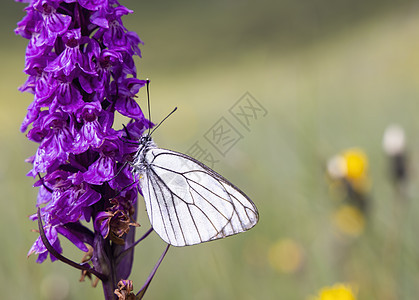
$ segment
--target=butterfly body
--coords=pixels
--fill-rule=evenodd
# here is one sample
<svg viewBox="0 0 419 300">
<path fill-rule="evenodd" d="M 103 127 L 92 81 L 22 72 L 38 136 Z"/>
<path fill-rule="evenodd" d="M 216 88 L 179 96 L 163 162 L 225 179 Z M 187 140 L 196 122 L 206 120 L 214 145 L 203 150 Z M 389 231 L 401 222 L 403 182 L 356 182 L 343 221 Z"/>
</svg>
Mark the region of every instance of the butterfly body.
<svg viewBox="0 0 419 300">
<path fill-rule="evenodd" d="M 141 137 L 139 148 L 131 164 L 134 170 L 140 177 L 140 185 L 146 205 L 147 212 L 153 228 L 162 239 L 173 246 L 183 246 L 192 245 L 225 237 L 245 231 L 253 227 L 258 222 L 258 211 L 253 202 L 239 189 L 219 174 L 195 159 L 184 154 L 169 150 L 158 148 L 149 135 Z"/>
</svg>

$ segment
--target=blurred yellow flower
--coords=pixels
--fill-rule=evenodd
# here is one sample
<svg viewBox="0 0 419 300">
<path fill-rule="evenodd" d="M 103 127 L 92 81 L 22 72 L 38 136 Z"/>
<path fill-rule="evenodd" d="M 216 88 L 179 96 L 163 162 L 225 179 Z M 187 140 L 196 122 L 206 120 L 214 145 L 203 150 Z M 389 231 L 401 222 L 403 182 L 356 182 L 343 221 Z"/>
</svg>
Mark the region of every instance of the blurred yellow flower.
<svg viewBox="0 0 419 300">
<path fill-rule="evenodd" d="M 301 269 L 304 261 L 304 252 L 301 246 L 295 241 L 291 239 L 287 238 L 278 241 L 269 248 L 268 259 L 270 264 L 272 268 L 278 271 L 285 273 L 294 273 Z"/>
<path fill-rule="evenodd" d="M 335 225 L 339 230 L 341 232 L 347 235 L 355 237 L 360 235 L 364 231 L 365 225 L 365 221 L 364 214 L 356 207 L 352 205 L 343 205 L 333 214 L 333 221 Z"/>
<path fill-rule="evenodd" d="M 335 182 L 346 185 L 352 190 L 359 194 L 364 195 L 370 190 L 370 179 L 368 175 L 368 169 L 369 165 L 367 156 L 364 151 L 358 148 L 350 148 L 337 155 L 333 156 L 327 163 L 327 172 L 331 179 Z"/>
<path fill-rule="evenodd" d="M 325 287 L 321 289 L 317 297 L 314 297 L 313 300 L 356 300 L 356 294 L 352 287 L 346 284 L 338 283 L 331 287 Z"/>
<path fill-rule="evenodd" d="M 342 155 L 346 163 L 346 177 L 350 180 L 363 180 L 367 177 L 368 164 L 368 160 L 366 155 L 361 149 L 353 148 L 344 151 Z"/>
</svg>

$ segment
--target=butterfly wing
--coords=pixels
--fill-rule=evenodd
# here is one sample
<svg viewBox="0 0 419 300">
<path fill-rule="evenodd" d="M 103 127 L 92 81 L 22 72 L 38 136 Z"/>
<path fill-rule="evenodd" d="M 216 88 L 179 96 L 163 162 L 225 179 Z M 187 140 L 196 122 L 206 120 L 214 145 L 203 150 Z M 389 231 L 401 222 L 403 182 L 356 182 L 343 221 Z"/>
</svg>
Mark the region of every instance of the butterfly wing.
<svg viewBox="0 0 419 300">
<path fill-rule="evenodd" d="M 253 227 L 258 222 L 258 211 L 253 202 L 240 190 L 219 174 L 198 161 L 186 155 L 172 151 L 158 148 L 152 148 L 146 154 L 145 159 L 149 167 L 143 173 L 140 179 L 140 183 L 144 197 L 150 221 L 154 229 L 163 240 L 174 246 L 181 246 L 192 245 L 225 237 L 245 231 Z"/>
</svg>

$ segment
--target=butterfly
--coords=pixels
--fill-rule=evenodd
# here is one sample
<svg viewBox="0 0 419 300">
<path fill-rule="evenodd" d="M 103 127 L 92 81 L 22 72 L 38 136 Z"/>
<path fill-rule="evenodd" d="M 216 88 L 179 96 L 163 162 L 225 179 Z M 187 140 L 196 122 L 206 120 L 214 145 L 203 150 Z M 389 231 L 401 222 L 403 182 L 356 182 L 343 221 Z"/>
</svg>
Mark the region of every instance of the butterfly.
<svg viewBox="0 0 419 300">
<path fill-rule="evenodd" d="M 218 239 L 246 231 L 257 224 L 259 216 L 258 211 L 255 205 L 247 195 L 226 179 L 199 161 L 187 155 L 174 151 L 158 148 L 151 137 L 149 132 L 140 139 L 138 149 L 131 164 L 133 171 L 139 175 L 139 182 L 145 202 L 147 211 L 152 227 L 161 238 L 167 243 L 174 246 L 188 246 Z"/>
<path fill-rule="evenodd" d="M 176 108 L 167 116 L 151 131 L 142 136 L 138 143 L 138 149 L 130 164 L 134 173 L 139 174 L 139 181 L 150 222 L 155 232 L 167 243 L 174 246 L 185 246 L 197 244 L 222 238 L 245 231 L 255 226 L 259 218 L 259 214 L 255 205 L 247 195 L 221 175 L 197 160 L 187 155 L 167 149 L 158 148 L 150 136 L 177 108 Z M 151 120 L 150 108 L 149 87 L 150 80 L 147 79 L 147 92 L 149 120 Z"/>
</svg>

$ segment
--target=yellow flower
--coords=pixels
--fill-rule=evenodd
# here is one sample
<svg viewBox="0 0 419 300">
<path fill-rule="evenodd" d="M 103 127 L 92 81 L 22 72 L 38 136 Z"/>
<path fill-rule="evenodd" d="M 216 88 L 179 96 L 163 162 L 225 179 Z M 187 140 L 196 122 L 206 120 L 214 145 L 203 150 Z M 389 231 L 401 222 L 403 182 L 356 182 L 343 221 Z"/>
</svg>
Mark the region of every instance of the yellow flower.
<svg viewBox="0 0 419 300">
<path fill-rule="evenodd" d="M 285 273 L 294 273 L 299 270 L 300 270 L 304 261 L 304 255 L 302 247 L 298 243 L 291 239 L 287 238 L 279 241 L 272 245 L 269 249 L 268 257 L 271 267 L 278 271 Z"/>
<path fill-rule="evenodd" d="M 363 214 L 357 207 L 350 205 L 343 205 L 334 213 L 333 217 L 333 221 L 337 228 L 343 233 L 347 235 L 355 237 L 360 235 L 363 231 L 365 227 L 365 219 Z"/>
<path fill-rule="evenodd" d="M 367 174 L 368 164 L 368 160 L 366 154 L 362 150 L 355 148 L 345 151 L 342 155 L 346 162 L 347 171 L 346 175 L 348 179 L 357 180 L 365 178 Z"/>
<path fill-rule="evenodd" d="M 369 191 L 370 185 L 370 181 L 368 175 L 368 159 L 365 153 L 360 149 L 356 148 L 352 148 L 342 152 L 342 153 L 333 157 L 328 161 L 327 168 L 329 176 L 333 179 L 337 181 L 344 180 L 349 183 L 352 188 L 359 193 L 364 194 Z"/>
<path fill-rule="evenodd" d="M 338 283 L 331 287 L 325 287 L 321 289 L 317 297 L 314 297 L 313 300 L 356 300 L 356 294 L 352 287 L 346 284 Z"/>
</svg>

